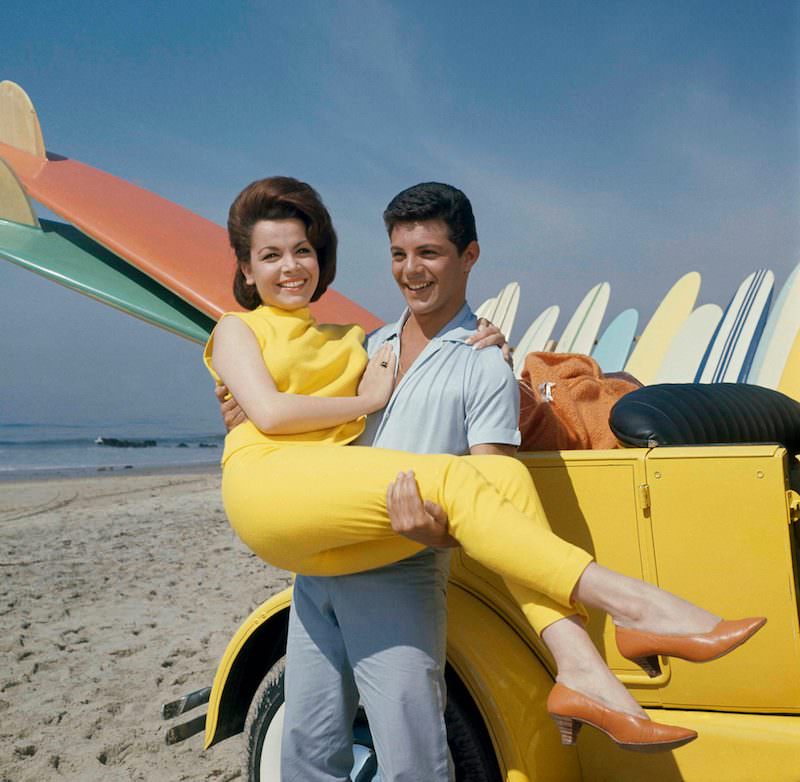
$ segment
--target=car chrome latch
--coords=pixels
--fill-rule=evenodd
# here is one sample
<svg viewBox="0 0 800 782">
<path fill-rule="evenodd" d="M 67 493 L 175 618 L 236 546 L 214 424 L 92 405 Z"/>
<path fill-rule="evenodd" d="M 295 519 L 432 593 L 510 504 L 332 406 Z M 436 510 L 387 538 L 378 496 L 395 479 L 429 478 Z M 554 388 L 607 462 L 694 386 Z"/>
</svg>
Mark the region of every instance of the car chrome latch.
<svg viewBox="0 0 800 782">
<path fill-rule="evenodd" d="M 787 500 L 789 515 L 789 519 L 790 523 L 796 523 L 800 522 L 800 494 L 799 494 L 793 490 L 789 490 L 786 492 L 787 496 Z"/>
</svg>

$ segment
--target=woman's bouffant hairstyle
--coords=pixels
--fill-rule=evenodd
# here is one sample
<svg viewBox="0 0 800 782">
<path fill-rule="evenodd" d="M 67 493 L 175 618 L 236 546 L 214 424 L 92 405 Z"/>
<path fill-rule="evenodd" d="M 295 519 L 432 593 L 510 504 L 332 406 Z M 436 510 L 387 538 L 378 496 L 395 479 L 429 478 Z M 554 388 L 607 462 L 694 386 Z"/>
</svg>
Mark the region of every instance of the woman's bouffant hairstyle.
<svg viewBox="0 0 800 782">
<path fill-rule="evenodd" d="M 309 242 L 316 251 L 319 268 L 319 281 L 311 299 L 312 303 L 320 298 L 334 279 L 336 270 L 337 237 L 330 216 L 319 195 L 310 185 L 290 177 L 275 176 L 255 181 L 248 185 L 236 198 L 230 207 L 227 226 L 230 243 L 238 262 L 233 287 L 234 297 L 241 306 L 249 310 L 255 309 L 262 303 L 255 285 L 248 285 L 241 267 L 245 263 L 249 263 L 253 226 L 262 220 L 299 219 L 305 224 Z"/>
</svg>

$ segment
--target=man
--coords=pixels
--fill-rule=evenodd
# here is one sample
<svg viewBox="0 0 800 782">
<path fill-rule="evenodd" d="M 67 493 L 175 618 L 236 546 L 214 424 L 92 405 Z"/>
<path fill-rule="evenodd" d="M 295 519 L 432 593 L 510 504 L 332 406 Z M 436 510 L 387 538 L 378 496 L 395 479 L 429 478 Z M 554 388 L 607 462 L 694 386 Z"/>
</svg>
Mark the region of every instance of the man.
<svg viewBox="0 0 800 782">
<path fill-rule="evenodd" d="M 428 548 L 413 557 L 376 570 L 339 577 L 296 577 L 287 648 L 285 717 L 282 756 L 282 782 L 347 782 L 352 765 L 352 724 L 360 699 L 366 710 L 384 782 L 446 782 L 452 778 L 443 714 L 445 706 L 446 586 L 450 557 L 445 548 Z M 398 358 L 395 390 L 386 408 L 371 416 L 357 444 L 427 453 L 513 454 L 519 442 L 517 385 L 499 350 L 474 350 L 476 319 L 466 302 L 466 280 L 480 253 L 471 205 L 463 192 L 444 184 L 426 183 L 404 190 L 392 200 L 383 215 L 391 243 L 392 272 L 408 306 L 398 322 L 379 329 L 367 339 L 370 355 L 384 342 L 392 345 Z M 420 499 L 412 476 L 402 474 L 387 492 L 387 503 L 395 530 L 428 546 L 447 547 L 454 543 L 447 534 L 447 519 L 439 507 Z"/>
</svg>

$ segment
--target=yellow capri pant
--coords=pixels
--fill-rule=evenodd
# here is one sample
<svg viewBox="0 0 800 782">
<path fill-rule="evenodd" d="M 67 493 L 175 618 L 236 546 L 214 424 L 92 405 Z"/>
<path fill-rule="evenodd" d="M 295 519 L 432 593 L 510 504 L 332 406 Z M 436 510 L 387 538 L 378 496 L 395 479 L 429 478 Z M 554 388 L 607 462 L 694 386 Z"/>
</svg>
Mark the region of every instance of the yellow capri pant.
<svg viewBox="0 0 800 782">
<path fill-rule="evenodd" d="M 429 455 L 354 446 L 295 444 L 280 447 L 254 446 L 240 449 L 227 460 L 223 470 L 222 491 L 226 513 L 236 533 L 258 556 L 277 567 L 307 575 L 341 575 L 375 568 L 406 558 L 423 547 L 393 532 L 386 507 L 386 489 L 401 471 L 414 470 L 422 497 L 442 505 L 449 518 L 449 530 L 470 557 L 502 576 L 531 624 L 539 632 L 558 619 L 578 613 L 570 598 L 580 575 L 593 558 L 588 553 L 556 536 L 550 528 L 528 471 L 518 460 L 510 457 Z"/>
</svg>

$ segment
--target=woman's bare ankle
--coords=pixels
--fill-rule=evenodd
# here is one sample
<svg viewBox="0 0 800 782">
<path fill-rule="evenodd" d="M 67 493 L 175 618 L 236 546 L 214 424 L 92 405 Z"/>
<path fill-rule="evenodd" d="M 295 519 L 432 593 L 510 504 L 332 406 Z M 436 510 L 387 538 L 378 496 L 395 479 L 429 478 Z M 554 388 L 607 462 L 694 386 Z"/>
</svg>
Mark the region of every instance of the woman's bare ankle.
<svg viewBox="0 0 800 782">
<path fill-rule="evenodd" d="M 584 572 L 576 587 L 574 595 L 575 599 L 593 607 L 599 608 L 609 614 L 616 625 L 658 633 L 678 635 L 709 632 L 721 621 L 720 617 L 683 599 L 661 589 L 655 585 L 614 572 L 593 562 Z"/>
</svg>

